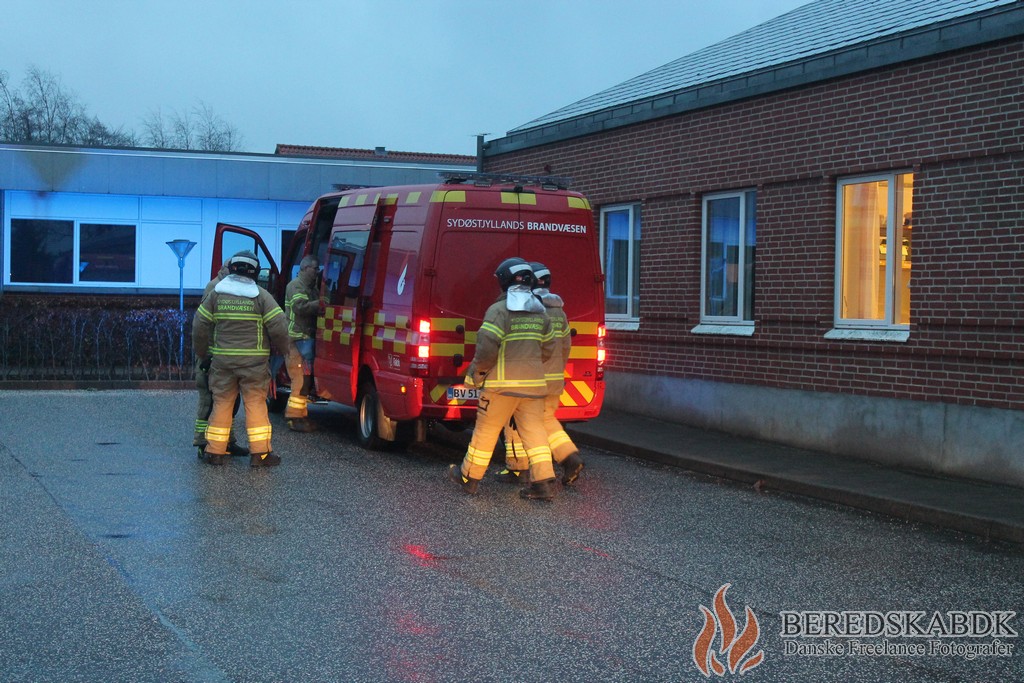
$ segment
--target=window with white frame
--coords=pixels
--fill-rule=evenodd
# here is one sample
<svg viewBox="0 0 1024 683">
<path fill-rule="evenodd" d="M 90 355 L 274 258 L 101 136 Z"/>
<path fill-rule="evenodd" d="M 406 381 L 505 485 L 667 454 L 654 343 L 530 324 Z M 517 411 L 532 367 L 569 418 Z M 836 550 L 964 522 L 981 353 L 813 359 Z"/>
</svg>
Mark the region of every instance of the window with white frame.
<svg viewBox="0 0 1024 683">
<path fill-rule="evenodd" d="M 640 204 L 625 204 L 603 207 L 600 214 L 601 230 L 601 255 L 605 278 L 606 319 L 610 322 L 615 321 L 630 323 L 639 323 L 639 286 L 641 223 Z"/>
<path fill-rule="evenodd" d="M 835 324 L 837 328 L 886 329 L 907 329 L 910 322 L 910 282 L 912 254 L 913 174 L 897 172 L 840 180 L 837 190 L 837 243 Z"/>
<path fill-rule="evenodd" d="M 91 223 L 70 220 L 24 219 L 11 218 L 11 283 L 39 284 L 116 283 L 134 283 L 136 279 L 136 225 L 125 224 Z"/>
<path fill-rule="evenodd" d="M 706 195 L 702 203 L 702 255 L 701 320 L 702 324 L 753 325 L 756 233 L 756 191 L 750 190 Z"/>
</svg>

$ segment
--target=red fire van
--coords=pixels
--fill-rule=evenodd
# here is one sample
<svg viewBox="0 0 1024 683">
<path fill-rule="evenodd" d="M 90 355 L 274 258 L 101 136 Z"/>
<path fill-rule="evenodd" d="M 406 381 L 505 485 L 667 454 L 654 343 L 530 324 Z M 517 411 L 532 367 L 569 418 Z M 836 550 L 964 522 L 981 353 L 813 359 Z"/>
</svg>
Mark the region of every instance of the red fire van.
<svg viewBox="0 0 1024 683">
<path fill-rule="evenodd" d="M 320 397 L 357 408 L 359 442 L 372 449 L 397 439 L 422 439 L 428 421 L 465 424 L 475 417 L 475 393 L 462 386 L 484 312 L 502 293 L 493 274 L 499 262 L 514 255 L 546 264 L 553 272 L 553 291 L 563 298 L 572 336 L 572 353 L 566 369 L 566 386 L 557 416 L 568 423 L 597 417 L 604 397 L 604 306 L 603 281 L 592 211 L 587 199 L 553 179 L 475 174 L 449 177 L 440 184 L 350 189 L 318 197 L 305 215 L 283 259 L 286 269 L 283 277 L 257 233 L 239 226 L 218 225 L 211 275 L 226 258 L 240 249 L 254 249 L 265 266 L 260 281 L 282 301 L 286 282 L 297 273 L 300 259 L 307 254 L 316 254 L 323 268 L 314 369 L 316 392 Z"/>
</svg>

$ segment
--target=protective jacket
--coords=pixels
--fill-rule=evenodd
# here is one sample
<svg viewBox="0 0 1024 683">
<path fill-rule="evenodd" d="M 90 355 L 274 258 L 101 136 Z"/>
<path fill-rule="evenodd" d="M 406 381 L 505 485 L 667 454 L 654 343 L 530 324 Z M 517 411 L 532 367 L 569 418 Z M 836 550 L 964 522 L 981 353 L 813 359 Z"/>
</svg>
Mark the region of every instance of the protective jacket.
<svg viewBox="0 0 1024 683">
<path fill-rule="evenodd" d="M 285 295 L 285 310 L 287 314 L 289 336 L 293 339 L 310 339 L 315 337 L 317 316 L 319 312 L 319 295 L 315 288 L 317 273 L 313 270 L 304 270 L 287 285 Z"/>
<path fill-rule="evenodd" d="M 193 321 L 193 346 L 198 357 L 214 356 L 221 367 L 242 367 L 266 363 L 269 359 L 271 342 L 282 354 L 288 350 L 289 338 L 284 313 L 267 291 L 247 278 L 232 274 L 220 281 L 198 308 Z"/>
<path fill-rule="evenodd" d="M 216 277 L 213 279 L 205 286 L 202 298 L 205 299 L 215 288 L 229 273 L 227 266 L 225 264 L 218 273 Z"/>
<path fill-rule="evenodd" d="M 571 352 L 571 338 L 569 324 L 563 308 L 564 303 L 560 296 L 552 293 L 546 289 L 539 288 L 534 290 L 534 294 L 538 297 L 545 307 L 546 313 L 552 325 L 552 333 L 555 344 L 555 351 L 544 365 L 548 394 L 560 396 L 564 389 L 564 371 Z"/>
<path fill-rule="evenodd" d="M 498 394 L 522 397 L 544 397 L 547 393 L 544 365 L 556 351 L 551 322 L 540 303 L 527 287 L 516 285 L 489 307 L 477 335 L 475 355 L 467 372 L 467 382 Z M 530 296 L 522 296 L 524 289 Z"/>
</svg>

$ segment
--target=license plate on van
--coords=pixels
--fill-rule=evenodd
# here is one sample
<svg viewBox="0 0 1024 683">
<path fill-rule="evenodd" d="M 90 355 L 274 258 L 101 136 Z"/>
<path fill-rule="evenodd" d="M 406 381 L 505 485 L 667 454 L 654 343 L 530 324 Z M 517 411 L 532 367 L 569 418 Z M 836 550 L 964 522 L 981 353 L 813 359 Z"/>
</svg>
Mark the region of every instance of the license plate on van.
<svg viewBox="0 0 1024 683">
<path fill-rule="evenodd" d="M 449 400 L 470 400 L 475 401 L 479 399 L 479 388 L 471 388 L 463 386 L 449 386 L 447 390 L 447 396 Z"/>
</svg>

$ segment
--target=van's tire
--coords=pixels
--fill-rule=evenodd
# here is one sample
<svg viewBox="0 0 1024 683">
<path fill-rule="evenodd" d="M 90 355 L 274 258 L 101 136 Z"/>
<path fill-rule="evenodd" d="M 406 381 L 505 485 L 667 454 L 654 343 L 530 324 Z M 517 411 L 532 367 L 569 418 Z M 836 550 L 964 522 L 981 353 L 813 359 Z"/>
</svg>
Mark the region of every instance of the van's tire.
<svg viewBox="0 0 1024 683">
<path fill-rule="evenodd" d="M 357 437 L 359 442 L 364 448 L 376 451 L 383 450 L 387 442 L 379 437 L 380 405 L 375 385 L 371 382 L 367 382 L 360 386 L 357 402 Z"/>
</svg>

